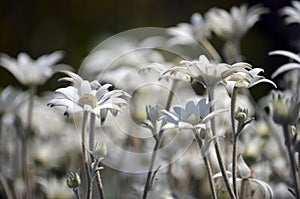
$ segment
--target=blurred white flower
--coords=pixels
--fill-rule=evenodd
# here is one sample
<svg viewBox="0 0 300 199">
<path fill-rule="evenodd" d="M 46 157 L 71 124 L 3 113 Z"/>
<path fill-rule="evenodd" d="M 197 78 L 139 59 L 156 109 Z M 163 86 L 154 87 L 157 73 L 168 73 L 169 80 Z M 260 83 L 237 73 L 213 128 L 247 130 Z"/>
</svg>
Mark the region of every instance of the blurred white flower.
<svg viewBox="0 0 300 199">
<path fill-rule="evenodd" d="M 39 178 L 37 179 L 39 183 L 43 186 L 43 189 L 48 199 L 58 199 L 56 198 L 63 199 L 69 199 L 74 198 L 74 194 L 70 188 L 68 187 L 65 179 L 58 179 L 51 177 L 52 178 L 45 180 L 47 179 Z"/>
<path fill-rule="evenodd" d="M 243 5 L 239 7 L 234 6 L 231 8 L 230 13 L 225 10 L 217 8 L 212 8 L 206 13 L 205 17 L 212 30 L 221 38 L 228 40 L 232 40 L 239 39 L 244 36 L 244 35 L 259 19 L 261 15 L 267 13 L 269 9 L 257 5 L 253 6 L 248 9 L 247 5 Z"/>
<path fill-rule="evenodd" d="M 155 62 L 164 62 L 164 57 L 157 51 L 154 49 L 160 48 L 163 43 L 165 39 L 160 37 L 148 37 L 141 41 L 129 36 L 124 31 L 124 33 L 113 37 L 108 39 L 101 43 L 84 59 L 83 63 L 80 68 L 79 74 L 86 78 L 91 79 L 89 78 L 95 79 L 100 73 L 101 77 L 109 71 L 126 67 L 130 68 L 138 66 L 144 64 Z"/>
<path fill-rule="evenodd" d="M 291 2 L 292 6 L 287 6 L 282 9 L 280 13 L 285 16 L 286 16 L 284 20 L 286 24 L 296 23 L 300 24 L 300 2 L 298 1 L 293 1 Z"/>
<path fill-rule="evenodd" d="M 60 64 L 55 64 L 63 58 L 63 54 L 60 50 L 48 55 L 44 55 L 40 57 L 35 61 L 30 58 L 26 53 L 20 53 L 16 59 L 13 58 L 5 54 L 0 54 L 0 65 L 6 69 L 21 83 L 28 86 L 32 86 L 43 85 L 52 75 L 58 71 L 63 68 L 68 68 L 68 66 Z"/>
<path fill-rule="evenodd" d="M 210 28 L 206 21 L 203 19 L 202 15 L 198 13 L 194 13 L 191 18 L 191 23 L 180 23 L 175 27 L 168 28 L 167 32 L 174 37 L 168 40 L 168 44 L 171 45 L 182 44 L 186 44 L 195 43 L 195 41 L 201 41 L 201 40 L 209 38 L 211 34 Z"/>
<path fill-rule="evenodd" d="M 172 128 L 187 129 L 191 129 L 206 128 L 205 123 L 215 115 L 225 111 L 226 110 L 217 110 L 213 112 L 210 113 L 210 109 L 212 105 L 212 102 L 207 102 L 206 98 L 201 98 L 197 103 L 196 105 L 194 101 L 188 101 L 186 104 L 185 108 L 183 108 L 179 106 L 174 106 L 173 109 L 174 112 L 172 112 L 165 110 L 162 111 L 165 115 L 160 118 L 163 119 L 167 122 L 169 122 L 162 128 Z"/>
<path fill-rule="evenodd" d="M 77 112 L 81 112 L 86 111 L 93 113 L 99 117 L 101 117 L 100 110 L 107 110 L 107 109 L 111 110 L 115 113 L 114 111 L 120 111 L 122 105 L 126 105 L 127 101 L 122 98 L 130 96 L 126 92 L 119 90 L 107 91 L 113 85 L 107 84 L 101 85 L 100 87 L 95 89 L 93 88 L 94 82 L 90 82 L 86 80 L 81 81 L 81 79 L 77 79 L 78 81 L 73 80 L 75 79 L 70 78 L 70 80 L 75 82 L 74 86 L 69 86 L 65 88 L 60 88 L 55 91 L 59 96 L 48 103 L 48 105 L 52 107 L 55 106 L 65 106 L 66 108 L 65 115 L 73 114 Z M 75 75 L 74 74 L 74 78 L 79 76 Z M 73 74 L 72 72 L 68 75 Z"/>
<path fill-rule="evenodd" d="M 285 64 L 281 66 L 272 74 L 271 78 L 274 78 L 280 74 L 290 70 L 299 69 L 300 69 L 300 59 L 299 55 L 296 54 L 288 51 L 280 50 L 276 50 L 278 51 L 273 51 L 269 52 L 269 55 L 280 55 L 285 56 L 291 59 L 291 60 L 295 60 L 297 63 L 292 62 L 290 63 Z"/>
<path fill-rule="evenodd" d="M 16 111 L 22 102 L 26 101 L 28 96 L 24 93 L 22 93 L 20 89 L 15 88 L 11 86 L 8 86 L 4 89 L 3 89 L 0 95 L 0 115 L 4 113 L 11 113 Z"/>
<path fill-rule="evenodd" d="M 288 96 L 285 94 L 281 92 L 272 91 L 272 100 L 270 103 L 270 108 L 273 118 L 274 122 L 279 124 L 286 125 L 290 125 L 295 124 L 298 119 L 300 103 L 296 99 L 294 96 Z"/>
<path fill-rule="evenodd" d="M 199 60 L 189 61 L 181 61 L 181 63 L 185 65 L 184 66 L 178 67 L 174 67 L 165 72 L 165 74 L 168 73 L 182 72 L 188 75 L 193 79 L 203 84 L 207 89 L 213 88 L 219 83 L 223 81 L 228 77 L 233 74 L 237 72 L 241 72 L 245 71 L 245 69 L 251 68 L 251 65 L 246 63 L 240 62 L 232 65 L 224 64 L 225 63 L 216 64 L 212 62 L 209 61 L 206 56 L 202 55 L 200 55 Z"/>
</svg>

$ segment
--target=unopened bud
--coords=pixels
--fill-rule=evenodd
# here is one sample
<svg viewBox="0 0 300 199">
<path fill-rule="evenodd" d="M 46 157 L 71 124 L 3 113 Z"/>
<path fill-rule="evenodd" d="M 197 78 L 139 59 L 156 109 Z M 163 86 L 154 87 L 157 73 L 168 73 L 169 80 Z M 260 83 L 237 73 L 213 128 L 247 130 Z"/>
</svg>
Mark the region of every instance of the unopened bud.
<svg viewBox="0 0 300 199">
<path fill-rule="evenodd" d="M 94 152 L 93 154 L 95 158 L 99 160 L 101 158 L 102 158 L 107 155 L 107 149 L 106 144 L 102 143 L 101 144 L 97 143 L 95 147 Z"/>
<path fill-rule="evenodd" d="M 248 111 L 247 109 L 243 109 L 239 107 L 235 112 L 235 119 L 239 121 L 240 122 L 245 122 L 243 121 L 247 120 L 248 116 Z"/>
<path fill-rule="evenodd" d="M 68 187 L 73 189 L 78 187 L 81 184 L 81 180 L 79 174 L 76 172 L 68 172 L 67 175 L 68 177 L 66 181 L 68 186 Z"/>
</svg>

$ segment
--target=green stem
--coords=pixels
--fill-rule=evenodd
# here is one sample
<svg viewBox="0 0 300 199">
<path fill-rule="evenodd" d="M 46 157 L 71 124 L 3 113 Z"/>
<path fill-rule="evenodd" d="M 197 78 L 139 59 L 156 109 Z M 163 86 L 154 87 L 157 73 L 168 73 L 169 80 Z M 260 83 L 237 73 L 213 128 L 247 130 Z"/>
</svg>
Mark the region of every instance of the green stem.
<svg viewBox="0 0 300 199">
<path fill-rule="evenodd" d="M 235 118 L 234 116 L 235 112 L 236 98 L 238 89 L 235 87 L 234 86 L 233 92 L 231 98 L 231 112 L 230 110 L 231 116 L 232 134 L 233 140 L 233 144 L 232 161 L 232 171 L 233 189 L 234 193 L 237 197 L 237 187 L 236 183 L 237 175 L 237 143 L 238 137 L 236 133 L 235 124 Z"/>
<path fill-rule="evenodd" d="M 204 154 L 201 149 L 202 145 L 202 143 L 201 139 L 197 133 L 195 131 L 195 137 L 199 147 L 201 151 L 201 152 L 204 162 L 207 172 L 210 188 L 212 196 L 212 199 L 217 199 L 217 194 L 215 189 L 215 185 L 214 184 L 212 171 L 209 159 L 207 155 L 208 154 Z"/>
<path fill-rule="evenodd" d="M 294 185 L 295 189 L 296 198 L 299 199 L 300 197 L 299 190 L 299 186 L 297 174 L 297 170 L 295 158 L 294 153 L 293 146 L 292 146 L 290 134 L 289 130 L 289 126 L 287 123 L 286 125 L 282 125 L 284 133 L 285 139 L 285 143 L 288 151 L 290 163 L 292 172 Z"/>
<path fill-rule="evenodd" d="M 88 114 L 87 110 L 86 112 L 85 110 L 83 114 L 82 127 L 82 149 L 83 161 L 83 165 L 85 169 L 85 173 L 87 181 L 88 188 L 87 191 L 87 198 L 90 199 L 91 199 L 92 195 L 92 190 L 91 181 L 90 170 L 89 163 L 88 152 L 86 144 L 86 137 Z"/>
<path fill-rule="evenodd" d="M 222 154 L 221 153 L 221 149 L 220 144 L 218 139 L 216 139 L 215 144 L 215 149 L 218 162 L 220 168 L 224 181 L 226 188 L 229 194 L 232 199 L 236 199 L 236 197 L 233 190 L 231 185 L 230 184 L 229 180 L 224 163 Z M 214 99 L 214 88 L 207 88 L 209 99 L 209 100 L 211 103 Z M 210 121 L 211 122 L 211 126 L 212 134 L 216 136 L 216 132 L 215 119 L 213 116 Z M 214 106 L 212 105 L 210 109 L 210 113 L 214 111 Z"/>
</svg>

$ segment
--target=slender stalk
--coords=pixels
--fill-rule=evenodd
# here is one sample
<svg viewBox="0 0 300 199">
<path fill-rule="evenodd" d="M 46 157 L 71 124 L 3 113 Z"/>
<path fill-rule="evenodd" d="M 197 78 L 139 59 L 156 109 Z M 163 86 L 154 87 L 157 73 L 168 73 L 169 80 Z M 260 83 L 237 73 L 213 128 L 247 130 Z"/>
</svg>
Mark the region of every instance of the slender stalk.
<svg viewBox="0 0 300 199">
<path fill-rule="evenodd" d="M 212 171 L 209 159 L 207 155 L 203 153 L 201 149 L 202 144 L 201 137 L 200 139 L 199 134 L 195 133 L 195 137 L 201 151 L 201 152 L 204 162 L 207 172 L 210 188 L 212 196 L 212 199 L 217 199 L 217 194 L 215 189 L 215 185 L 214 184 Z"/>
<path fill-rule="evenodd" d="M 294 185 L 295 189 L 296 198 L 299 199 L 300 197 L 299 190 L 299 186 L 297 174 L 297 170 L 295 158 L 294 154 L 293 145 L 292 147 L 291 139 L 289 131 L 289 126 L 287 123 L 286 125 L 282 125 L 284 133 L 285 139 L 285 143 L 288 150 L 289 158 L 292 172 Z"/>
<path fill-rule="evenodd" d="M 157 151 L 159 148 L 161 144 L 162 140 L 163 130 L 160 130 L 158 134 L 158 136 L 154 136 L 156 133 L 157 132 L 152 132 L 153 134 L 154 139 L 155 137 L 155 144 L 151 158 L 148 172 L 146 182 L 144 188 L 143 195 L 143 199 L 146 199 L 149 191 L 151 188 L 151 179 L 153 179 L 153 168 L 155 160 L 157 155 Z M 169 93 L 165 108 L 167 110 L 169 110 L 171 106 L 172 100 L 174 96 L 174 91 L 177 85 L 177 80 L 174 80 L 172 83 Z M 162 127 L 164 124 L 163 122 Z"/>
<path fill-rule="evenodd" d="M 230 109 L 231 117 L 232 132 L 233 144 L 232 161 L 232 171 L 233 189 L 234 193 L 237 197 L 237 187 L 236 183 L 237 175 L 237 141 L 238 137 L 236 133 L 235 126 L 235 116 L 234 118 L 235 110 L 236 101 L 237 91 L 239 89 L 235 88 L 234 89 L 231 98 L 231 111 Z"/>
<path fill-rule="evenodd" d="M 82 149 L 83 161 L 83 165 L 85 169 L 84 169 L 87 181 L 88 188 L 87 193 L 87 198 L 90 199 L 91 199 L 92 195 L 92 189 L 91 182 L 90 169 L 89 164 L 88 151 L 86 145 L 86 132 L 87 128 L 88 112 L 86 111 L 85 110 L 83 114 L 82 127 Z"/>
<path fill-rule="evenodd" d="M 221 149 L 220 144 L 218 139 L 216 139 L 215 144 L 215 149 L 218 162 L 220 168 L 224 181 L 226 188 L 231 199 L 236 199 L 236 197 L 232 187 L 230 184 L 230 183 L 226 170 L 224 163 L 222 154 L 221 153 Z M 216 136 L 216 132 L 215 127 L 216 129 L 215 123 L 215 119 L 213 116 L 210 121 L 211 122 L 211 126 L 212 134 Z M 213 101 L 214 99 L 214 90 L 215 89 L 211 88 L 206 89 L 208 90 L 209 101 Z M 212 105 L 210 109 L 211 112 L 215 111 L 214 110 L 214 106 Z"/>
<path fill-rule="evenodd" d="M 30 95 L 27 113 L 27 123 L 24 132 L 23 136 L 21 137 L 22 143 L 21 142 L 22 155 L 21 159 L 23 170 L 23 176 L 25 184 L 26 190 L 26 199 L 31 199 L 33 195 L 32 191 L 32 187 L 31 182 L 28 166 L 27 155 L 27 151 L 28 139 L 30 135 L 31 131 L 32 119 L 34 103 L 34 98 L 36 91 L 36 87 L 34 86 L 33 85 L 30 89 Z"/>
<path fill-rule="evenodd" d="M 161 136 L 158 136 L 160 137 L 156 140 L 152 155 L 151 159 L 148 173 L 144 189 L 143 194 L 143 199 L 146 199 L 147 197 L 147 195 L 150 189 L 151 189 L 150 184 L 152 177 L 154 163 L 157 155 L 157 150 L 159 149 L 161 142 Z"/>
<path fill-rule="evenodd" d="M 95 127 L 96 115 L 92 113 L 90 115 L 90 127 L 89 131 L 90 129 L 89 136 L 89 150 L 92 152 L 94 150 L 95 140 Z"/>
<path fill-rule="evenodd" d="M 203 39 L 199 41 L 202 46 L 206 52 L 210 55 L 212 59 L 216 61 L 221 62 L 222 58 L 221 57 L 217 51 L 210 42 L 206 39 Z"/>
<path fill-rule="evenodd" d="M 1 183 L 5 194 L 7 198 L 8 199 L 12 199 L 14 198 L 12 192 L 9 187 L 8 183 L 6 179 L 3 175 L 4 174 L 0 173 L 0 183 Z"/>
<path fill-rule="evenodd" d="M 73 189 L 74 194 L 75 192 L 76 198 L 77 199 L 81 199 L 78 189 L 76 188 L 77 189 Z"/>
<path fill-rule="evenodd" d="M 89 141 L 90 147 L 89 145 L 90 151 L 92 151 L 94 150 L 94 146 L 95 130 L 95 122 L 96 118 L 95 114 L 91 113 L 90 118 L 90 128 Z M 99 170 L 96 171 L 96 176 L 97 184 L 100 196 L 101 199 L 105 199 L 104 189 L 103 186 L 101 178 L 101 174 Z M 93 156 L 91 155 L 92 162 L 96 161 L 95 160 Z M 91 181 L 91 187 L 92 185 L 92 179 Z"/>
<path fill-rule="evenodd" d="M 169 110 L 174 96 L 175 89 L 177 85 L 178 81 L 177 80 L 173 80 L 170 91 L 169 92 L 165 108 L 167 110 Z"/>
<path fill-rule="evenodd" d="M 235 62 L 241 62 L 242 60 L 242 58 L 240 46 L 240 38 L 237 38 L 232 41 L 234 48 L 235 46 L 236 52 Z"/>
</svg>

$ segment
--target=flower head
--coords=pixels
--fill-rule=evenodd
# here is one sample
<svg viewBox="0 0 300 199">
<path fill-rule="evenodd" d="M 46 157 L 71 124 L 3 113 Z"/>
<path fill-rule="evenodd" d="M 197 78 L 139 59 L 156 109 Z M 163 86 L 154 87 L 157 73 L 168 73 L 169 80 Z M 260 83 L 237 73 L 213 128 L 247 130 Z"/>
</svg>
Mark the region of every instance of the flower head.
<svg viewBox="0 0 300 199">
<path fill-rule="evenodd" d="M 168 28 L 168 33 L 172 35 L 173 37 L 169 40 L 169 44 L 171 45 L 180 44 L 188 44 L 192 42 L 199 41 L 210 37 L 211 33 L 208 23 L 203 19 L 202 15 L 198 13 L 194 13 L 191 18 L 191 23 L 180 23 L 175 27 Z"/>
<path fill-rule="evenodd" d="M 300 103 L 292 96 L 288 96 L 280 92 L 272 92 L 272 100 L 270 105 L 270 109 L 271 109 L 274 122 L 285 125 L 290 124 L 288 125 L 295 124 L 298 119 Z"/>
<path fill-rule="evenodd" d="M 201 98 L 196 104 L 194 101 L 188 101 L 185 106 L 185 108 L 183 108 L 179 106 L 174 106 L 173 109 L 174 113 L 166 110 L 161 111 L 165 114 L 160 118 L 169 123 L 162 128 L 171 128 L 188 129 L 192 129 L 205 128 L 205 123 L 211 118 L 217 114 L 221 112 L 224 112 L 226 110 L 218 110 L 211 113 L 210 114 L 210 109 L 212 105 L 212 102 L 207 102 L 205 98 Z"/>
<path fill-rule="evenodd" d="M 75 83 L 73 86 L 69 86 L 65 88 L 60 88 L 55 91 L 59 96 L 48 103 L 49 106 L 65 106 L 66 108 L 65 115 L 73 114 L 77 112 L 87 111 L 93 113 L 99 117 L 102 116 L 100 110 L 106 110 L 108 109 L 114 111 L 120 111 L 122 105 L 126 105 L 127 103 L 124 97 L 130 97 L 126 92 L 119 90 L 107 91 L 113 85 L 107 84 L 102 85 L 94 83 L 96 81 L 90 82 L 86 80 L 82 80 L 79 76 L 73 73 L 69 72 L 67 73 L 72 77 L 66 79 Z"/>
<path fill-rule="evenodd" d="M 21 83 L 25 85 L 32 86 L 43 85 L 54 73 L 59 71 L 62 67 L 66 68 L 68 66 L 60 64 L 59 65 L 55 64 L 62 59 L 63 54 L 60 50 L 48 55 L 44 55 L 40 57 L 35 61 L 30 58 L 26 53 L 20 53 L 16 59 L 13 58 L 5 54 L 0 54 L 0 65 L 6 69 Z"/>
<path fill-rule="evenodd" d="M 259 19 L 260 15 L 264 14 L 268 12 L 268 10 L 258 5 L 251 7 L 248 9 L 246 5 L 243 5 L 239 7 L 235 6 L 231 8 L 230 13 L 225 10 L 217 8 L 213 8 L 206 13 L 206 18 L 211 29 L 220 37 L 226 40 L 233 40 L 242 37 Z"/>
<path fill-rule="evenodd" d="M 292 1 L 292 6 L 287 6 L 282 9 L 281 12 L 282 15 L 286 16 L 285 21 L 288 24 L 295 23 L 299 23 L 300 25 L 300 2 L 298 1 Z"/>
<path fill-rule="evenodd" d="M 238 72 L 232 75 L 225 79 L 224 84 L 225 82 L 225 86 L 230 96 L 232 96 L 232 91 L 233 93 L 234 88 L 250 88 L 260 83 L 267 83 L 272 84 L 276 89 L 276 84 L 272 81 L 268 79 L 266 79 L 262 76 L 259 75 L 259 73 L 263 72 L 263 69 L 259 68 L 255 68 L 253 69 L 247 70 L 242 72 Z"/>
<path fill-rule="evenodd" d="M 250 68 L 252 66 L 250 65 L 242 62 L 231 65 L 226 64 L 222 63 L 218 64 L 211 62 L 203 55 L 200 55 L 199 60 L 189 61 L 181 61 L 181 63 L 185 66 L 181 67 L 174 67 L 164 73 L 169 73 L 180 72 L 185 73 L 191 77 L 191 79 L 193 79 L 201 83 L 206 87 L 209 88 L 213 88 L 219 83 L 223 81 L 228 77 L 233 74 L 237 72 L 245 71 L 246 68 Z"/>
</svg>

